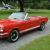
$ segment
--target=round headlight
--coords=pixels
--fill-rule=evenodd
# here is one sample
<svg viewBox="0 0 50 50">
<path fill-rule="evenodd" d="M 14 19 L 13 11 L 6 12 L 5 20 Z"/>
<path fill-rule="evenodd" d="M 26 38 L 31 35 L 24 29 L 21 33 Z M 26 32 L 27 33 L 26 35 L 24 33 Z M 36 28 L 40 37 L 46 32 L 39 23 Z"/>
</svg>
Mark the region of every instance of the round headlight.
<svg viewBox="0 0 50 50">
<path fill-rule="evenodd" d="M 4 29 L 3 25 L 0 25 L 0 32 L 3 32 L 3 27 Z"/>
<path fill-rule="evenodd" d="M 3 27 L 0 27 L 0 32 L 3 32 Z"/>
</svg>

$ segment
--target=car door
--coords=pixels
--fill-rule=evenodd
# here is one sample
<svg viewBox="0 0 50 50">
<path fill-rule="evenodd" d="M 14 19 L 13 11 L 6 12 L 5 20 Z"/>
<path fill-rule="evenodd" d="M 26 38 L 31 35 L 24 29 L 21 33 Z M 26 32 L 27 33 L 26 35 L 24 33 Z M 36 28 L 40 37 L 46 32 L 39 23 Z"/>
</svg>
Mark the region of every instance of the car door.
<svg viewBox="0 0 50 50">
<path fill-rule="evenodd" d="M 21 25 L 20 26 L 21 32 L 29 31 L 30 30 L 34 28 L 39 27 L 39 26 L 38 22 L 39 24 L 38 19 L 34 20 L 36 19 L 32 20 L 34 19 L 28 19 L 26 20 L 21 21 Z"/>
<path fill-rule="evenodd" d="M 20 31 L 20 33 L 25 32 L 29 30 L 30 27 L 31 29 L 31 22 L 32 24 L 31 20 L 22 20 L 19 25 Z"/>
<path fill-rule="evenodd" d="M 25 21 L 27 28 L 27 29 L 39 27 L 39 24 L 40 22 L 38 18 L 34 19 L 35 18 L 30 18 L 30 19 Z"/>
<path fill-rule="evenodd" d="M 32 22 L 29 18 L 29 20 L 25 20 L 26 25 L 27 29 L 28 29 L 32 27 Z"/>
</svg>

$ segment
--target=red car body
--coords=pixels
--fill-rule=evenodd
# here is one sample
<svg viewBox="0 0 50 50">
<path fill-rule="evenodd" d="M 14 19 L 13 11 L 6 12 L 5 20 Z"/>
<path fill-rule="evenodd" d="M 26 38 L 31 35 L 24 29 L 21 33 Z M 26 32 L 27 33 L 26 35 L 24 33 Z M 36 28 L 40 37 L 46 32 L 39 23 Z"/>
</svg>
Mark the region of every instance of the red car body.
<svg viewBox="0 0 50 50">
<path fill-rule="evenodd" d="M 26 31 L 40 27 L 40 24 L 43 22 L 47 23 L 48 19 L 47 17 L 41 17 L 38 16 L 34 17 L 29 17 L 29 20 L 14 20 L 8 19 L 4 20 L 6 19 L 0 20 L 0 27 L 3 27 L 3 32 L 0 31 L 0 38 L 6 38 L 4 37 L 8 38 L 10 36 L 10 32 L 14 29 L 16 29 L 14 28 L 18 29 L 19 33 L 21 33 L 21 34 Z"/>
</svg>

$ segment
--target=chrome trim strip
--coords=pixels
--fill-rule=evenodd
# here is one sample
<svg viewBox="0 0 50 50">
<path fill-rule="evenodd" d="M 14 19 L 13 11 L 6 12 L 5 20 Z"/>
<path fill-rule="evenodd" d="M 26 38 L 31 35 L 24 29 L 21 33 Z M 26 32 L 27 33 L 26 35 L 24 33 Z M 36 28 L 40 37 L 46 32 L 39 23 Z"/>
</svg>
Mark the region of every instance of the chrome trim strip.
<svg viewBox="0 0 50 50">
<path fill-rule="evenodd" d="M 0 37 L 1 36 L 8 34 L 9 33 L 0 33 Z"/>
<path fill-rule="evenodd" d="M 19 32 L 21 33 L 26 32 L 33 29 L 40 27 L 40 25 L 37 26 L 32 28 L 30 28 Z"/>
</svg>

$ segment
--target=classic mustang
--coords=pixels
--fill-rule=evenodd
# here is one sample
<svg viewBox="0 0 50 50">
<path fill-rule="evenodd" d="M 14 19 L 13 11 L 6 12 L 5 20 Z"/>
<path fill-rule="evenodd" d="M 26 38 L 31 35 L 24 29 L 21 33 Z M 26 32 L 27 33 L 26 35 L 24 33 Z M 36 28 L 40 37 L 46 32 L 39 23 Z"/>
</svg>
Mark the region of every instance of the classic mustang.
<svg viewBox="0 0 50 50">
<path fill-rule="evenodd" d="M 19 12 L 17 13 L 13 13 L 8 17 L 9 18 L 5 20 L 5 19 L 0 20 L 0 38 L 8 38 L 10 40 L 8 41 L 15 42 L 19 39 L 20 34 L 22 34 L 24 32 L 37 28 L 39 28 L 39 30 L 44 30 L 45 26 L 46 22 L 47 24 L 48 18 L 47 17 L 35 16 L 28 16 L 28 13 L 23 12 Z"/>
</svg>

